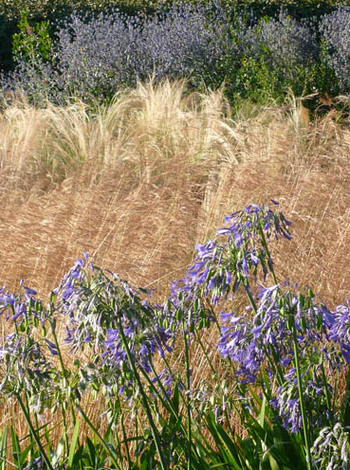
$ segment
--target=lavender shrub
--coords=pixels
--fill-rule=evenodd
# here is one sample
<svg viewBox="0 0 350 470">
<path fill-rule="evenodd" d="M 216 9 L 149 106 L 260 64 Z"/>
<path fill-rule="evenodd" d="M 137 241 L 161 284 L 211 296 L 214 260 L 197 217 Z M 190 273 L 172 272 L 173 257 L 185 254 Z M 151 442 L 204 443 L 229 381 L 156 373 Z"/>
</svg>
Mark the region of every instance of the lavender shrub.
<svg viewBox="0 0 350 470">
<path fill-rule="evenodd" d="M 140 38 L 141 21 L 134 18 L 128 18 L 120 14 L 116 13 L 109 15 L 101 14 L 89 21 L 84 17 L 72 16 L 69 22 L 63 25 L 57 33 L 56 50 L 56 55 L 58 59 L 57 68 L 60 78 L 60 83 L 64 97 L 75 96 L 88 100 L 95 96 L 111 97 L 120 87 L 135 86 L 138 76 L 138 72 L 135 68 L 135 60 L 137 56 Z"/>
<path fill-rule="evenodd" d="M 138 63 L 135 69 L 140 71 L 140 77 L 143 81 L 152 75 L 157 81 L 166 78 L 189 77 L 190 82 L 199 85 L 205 76 L 214 75 L 219 63 L 225 56 L 234 53 L 228 34 L 228 22 L 222 11 L 210 15 L 208 9 L 199 5 L 181 4 L 183 5 L 173 7 L 168 11 L 161 12 L 153 19 L 143 25 L 138 53 Z"/>
<path fill-rule="evenodd" d="M 348 35 L 350 12 L 349 7 L 341 7 L 331 14 L 324 16 L 317 28 L 314 21 L 297 21 L 282 11 L 278 18 L 264 18 L 256 24 L 253 17 L 250 22 L 237 15 L 233 20 L 218 6 L 209 8 L 203 5 L 180 4 L 167 9 L 160 9 L 151 17 L 131 17 L 116 11 L 90 17 L 74 14 L 58 28 L 49 56 L 41 59 L 35 50 L 35 61 L 19 56 L 16 70 L 1 80 L 2 90 L 21 90 L 35 103 L 43 103 L 47 99 L 62 105 L 75 96 L 87 101 L 110 99 L 121 88 L 136 86 L 138 81 L 146 81 L 152 76 L 157 82 L 167 77 L 171 79 L 187 77 L 190 86 L 200 89 L 203 85 L 214 89 L 225 83 L 228 96 L 244 96 L 258 99 L 267 95 L 277 96 L 291 88 L 296 95 L 311 92 L 337 90 L 333 77 L 334 72 L 341 91 L 345 93 L 350 89 Z"/>
<path fill-rule="evenodd" d="M 278 20 L 272 19 L 260 22 L 255 31 L 261 49 L 269 65 L 280 74 L 284 74 L 288 80 L 294 81 L 301 69 L 306 67 L 317 60 L 317 47 L 316 38 L 307 24 L 298 22 L 281 11 Z"/>
<path fill-rule="evenodd" d="M 311 28 L 306 22 L 298 22 L 281 11 L 278 19 L 270 18 L 264 18 L 256 25 L 251 26 L 245 30 L 235 35 L 241 46 L 241 68 L 238 74 L 238 86 L 248 95 L 266 92 L 271 95 L 283 94 L 289 87 L 298 95 L 303 93 L 310 88 L 310 84 L 313 80 L 313 68 L 318 59 L 318 46 L 316 37 Z"/>
<path fill-rule="evenodd" d="M 326 61 L 330 67 L 334 70 L 335 75 L 339 83 L 339 91 L 343 93 L 349 92 L 350 86 L 350 7 L 348 6 L 340 6 L 333 13 L 325 15 L 322 19 L 319 25 L 319 31 L 326 48 Z"/>
<path fill-rule="evenodd" d="M 231 54 L 232 48 L 228 33 L 228 26 L 223 13 L 220 17 L 203 6 L 182 4 L 163 11 L 149 18 L 129 17 L 117 11 L 110 14 L 101 14 L 92 18 L 74 15 L 58 30 L 51 54 L 51 66 L 39 63 L 29 63 L 19 58 L 18 68 L 7 81 L 7 87 L 21 89 L 35 100 L 41 93 L 44 100 L 47 96 L 57 102 L 67 100 L 71 97 L 78 97 L 85 100 L 98 99 L 110 99 L 120 88 L 136 86 L 137 82 L 147 80 L 151 77 L 158 81 L 167 77 L 174 79 L 186 76 L 193 85 L 200 85 L 205 79 L 215 75 L 216 65 L 223 62 L 223 57 Z"/>
</svg>

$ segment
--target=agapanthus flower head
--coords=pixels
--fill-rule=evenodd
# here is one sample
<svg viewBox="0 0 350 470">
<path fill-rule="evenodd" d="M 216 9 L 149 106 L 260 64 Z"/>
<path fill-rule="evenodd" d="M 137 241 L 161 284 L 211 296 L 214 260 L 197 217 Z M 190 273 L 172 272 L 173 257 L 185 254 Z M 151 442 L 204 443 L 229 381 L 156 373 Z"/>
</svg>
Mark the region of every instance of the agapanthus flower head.
<svg viewBox="0 0 350 470">
<path fill-rule="evenodd" d="M 76 302 L 78 302 L 80 291 L 79 287 L 80 283 L 87 282 L 87 273 L 85 269 L 84 270 L 88 256 L 85 252 L 83 258 L 78 258 L 75 262 L 72 268 L 64 275 L 60 284 L 52 291 L 52 295 L 56 296 L 58 293 L 62 301 L 62 305 L 61 308 L 64 308 L 64 313 L 69 315 L 70 309 L 74 310 Z"/>
<path fill-rule="evenodd" d="M 128 389 L 133 380 L 133 368 L 129 361 L 130 356 L 133 363 L 137 368 L 141 367 L 146 374 L 151 372 L 151 358 L 156 354 L 163 356 L 172 349 L 173 333 L 162 324 L 162 311 L 153 306 L 149 298 L 150 293 L 144 289 L 135 289 L 117 274 L 82 261 L 78 260 L 71 271 L 65 276 L 58 292 L 60 303 L 58 310 L 66 321 L 66 341 L 75 351 L 86 347 L 90 348 L 95 356 L 95 362 L 101 370 L 101 377 L 109 372 L 111 381 Z"/>
<path fill-rule="evenodd" d="M 43 345 L 27 334 L 12 333 L 3 338 L 0 345 L 0 364 L 2 371 L 2 381 L 0 385 L 0 393 L 10 396 L 24 390 L 30 396 L 35 396 L 45 390 L 45 395 L 49 395 L 54 383 L 57 374 L 57 370 L 47 358 L 43 350 Z"/>
<path fill-rule="evenodd" d="M 24 468 L 23 470 L 46 470 L 47 466 L 44 460 L 41 456 L 39 456 L 30 461 Z M 55 470 L 65 470 L 66 468 L 66 464 L 62 463 L 63 462 L 53 463 L 51 461 L 52 468 Z"/>
<path fill-rule="evenodd" d="M 324 427 L 320 432 L 311 449 L 311 453 L 313 464 L 320 470 L 346 470 L 349 468 L 350 458 L 350 427 L 344 427 L 341 423 L 337 422 L 333 427 L 329 426 Z"/>
<path fill-rule="evenodd" d="M 14 321 L 18 325 L 24 323 L 28 329 L 34 322 L 40 321 L 42 323 L 44 323 L 47 317 L 47 311 L 43 306 L 41 301 L 36 298 L 37 294 L 35 290 L 23 285 L 23 279 L 20 283 L 20 287 L 24 290 L 24 293 L 18 293 L 17 295 L 2 288 L 0 292 L 0 315 L 5 315 L 6 321 Z"/>
<path fill-rule="evenodd" d="M 265 279 L 269 271 L 273 271 L 273 262 L 266 244 L 272 235 L 276 239 L 283 237 L 291 240 L 289 228 L 290 223 L 281 212 L 275 212 L 264 205 L 252 204 L 240 211 L 235 212 L 224 219 L 229 225 L 217 231 L 215 238 L 203 244 L 196 244 L 197 255 L 183 279 L 173 284 L 171 291 L 170 301 L 176 311 L 181 311 L 185 318 L 187 323 L 194 323 L 197 328 L 201 320 L 206 319 L 213 320 L 206 306 L 206 301 L 213 306 L 218 305 L 221 300 L 232 299 L 241 284 L 249 289 L 251 273 L 255 280 L 259 266 L 261 265 Z"/>
<path fill-rule="evenodd" d="M 274 398 L 270 400 L 270 403 L 277 413 L 277 415 L 282 421 L 283 426 L 292 433 L 298 433 L 302 428 L 302 420 L 300 400 L 298 389 L 298 382 L 296 370 L 293 366 L 284 376 L 285 382 L 277 388 Z M 328 422 L 330 410 L 328 410 L 327 401 L 325 393 L 325 386 L 330 394 L 332 390 L 330 385 L 324 383 L 323 378 L 310 368 L 306 368 L 301 375 L 304 405 L 307 413 L 309 423 L 311 427 L 319 427 Z"/>
<path fill-rule="evenodd" d="M 345 305 L 341 305 L 336 307 L 335 311 L 331 312 L 325 312 L 328 323 L 329 329 L 329 337 L 332 341 L 337 343 L 340 347 L 343 357 L 347 364 L 350 364 L 350 302 L 349 299 Z"/>
<path fill-rule="evenodd" d="M 234 363 L 237 378 L 242 383 L 250 383 L 255 382 L 267 355 L 272 347 L 274 351 L 274 357 L 280 361 L 286 361 L 292 351 L 291 336 L 291 331 L 288 329 L 287 318 L 281 314 L 279 303 L 279 288 L 277 285 L 270 288 L 260 288 L 260 300 L 257 311 L 254 315 L 247 314 L 239 316 L 229 312 L 221 312 L 221 318 L 226 324 L 220 328 L 222 335 L 218 344 L 218 351 L 224 357 L 229 357 Z"/>
<path fill-rule="evenodd" d="M 230 224 L 229 229 L 220 229 L 217 234 L 228 233 L 236 239 L 238 244 L 247 239 L 252 238 L 260 238 L 261 234 L 261 228 L 265 231 L 268 238 L 272 235 L 277 239 L 281 236 L 291 240 L 291 235 L 288 228 L 291 224 L 281 212 L 276 212 L 265 205 L 250 204 L 242 210 L 234 212 L 229 216 L 225 217 L 225 222 Z M 274 205 L 278 205 L 277 201 L 270 200 Z"/>
<path fill-rule="evenodd" d="M 46 467 L 46 465 L 44 461 L 41 456 L 36 458 L 35 458 L 31 461 L 24 467 L 24 470 L 44 470 Z"/>
<path fill-rule="evenodd" d="M 237 376 L 240 381 L 244 383 L 255 382 L 263 364 L 267 369 L 267 373 L 274 372 L 267 356 L 272 356 L 276 367 L 285 369 L 295 360 L 294 353 L 294 327 L 296 332 L 296 339 L 300 357 L 312 354 L 315 364 L 322 360 L 332 370 L 339 367 L 339 354 L 335 353 L 329 341 L 327 318 L 324 313 L 326 307 L 314 305 L 312 291 L 304 293 L 284 290 L 278 284 L 270 287 L 260 287 L 257 297 L 258 301 L 255 312 L 239 316 L 231 312 L 221 312 L 221 320 L 225 323 L 221 328 L 221 337 L 218 344 L 218 350 L 223 357 L 229 357 L 234 363 Z"/>
<path fill-rule="evenodd" d="M 165 398 L 170 397 L 173 391 L 174 386 L 179 385 L 179 380 L 175 377 L 173 372 L 170 369 L 166 368 L 159 372 L 160 373 L 154 372 L 154 377 L 150 380 L 155 384 L 158 394 L 162 395 L 166 394 Z"/>
</svg>

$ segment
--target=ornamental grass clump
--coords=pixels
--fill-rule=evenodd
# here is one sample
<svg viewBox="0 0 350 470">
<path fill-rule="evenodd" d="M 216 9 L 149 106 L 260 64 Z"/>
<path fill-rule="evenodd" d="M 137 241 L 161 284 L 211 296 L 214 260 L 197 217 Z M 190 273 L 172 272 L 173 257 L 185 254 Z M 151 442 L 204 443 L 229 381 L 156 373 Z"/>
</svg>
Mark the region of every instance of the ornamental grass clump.
<svg viewBox="0 0 350 470">
<path fill-rule="evenodd" d="M 273 243 L 283 238 L 292 243 L 290 223 L 281 212 L 264 205 L 252 204 L 226 218 L 226 226 L 220 229 L 213 239 L 196 247 L 197 255 L 183 278 L 172 284 L 170 294 L 163 304 L 155 303 L 150 290 L 134 288 L 117 274 L 95 266 L 86 254 L 78 260 L 52 292 L 47 306 L 37 299 L 36 292 L 22 285 L 23 294 L 12 295 L 3 289 L 1 293 L 2 318 L 7 331 L 0 348 L 1 380 L 0 394 L 17 400 L 28 427 L 28 446 L 23 450 L 12 426 L 10 435 L 18 448 L 12 459 L 22 456 L 20 468 L 74 469 L 79 468 L 144 469 L 176 469 L 231 468 L 238 470 L 266 469 L 335 470 L 347 468 L 349 449 L 350 405 L 350 382 L 348 374 L 350 317 L 349 302 L 332 310 L 317 299 L 311 289 L 279 279 L 273 259 Z M 197 349 L 202 353 L 202 380 L 193 377 L 194 359 Z M 56 426 L 63 430 L 57 447 L 50 440 L 50 434 Z M 5 429 L 0 447 L 0 459 L 9 454 Z M 98 404 L 101 414 L 98 419 L 92 417 L 87 409 Z M 214 332 L 217 338 L 214 353 L 206 342 Z M 78 436 L 81 422 L 88 428 L 88 436 Z M 46 419 L 51 413 L 57 413 L 55 426 Z"/>
</svg>

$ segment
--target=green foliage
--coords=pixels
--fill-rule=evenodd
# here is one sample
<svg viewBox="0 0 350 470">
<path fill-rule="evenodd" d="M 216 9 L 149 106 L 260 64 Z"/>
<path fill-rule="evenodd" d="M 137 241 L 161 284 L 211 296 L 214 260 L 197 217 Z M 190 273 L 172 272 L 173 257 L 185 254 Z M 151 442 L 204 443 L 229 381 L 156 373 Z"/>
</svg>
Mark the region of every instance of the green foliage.
<svg viewBox="0 0 350 470">
<path fill-rule="evenodd" d="M 24 60 L 30 63 L 34 63 L 41 60 L 45 62 L 49 60 L 52 47 L 52 42 L 49 33 L 49 23 L 46 21 L 42 21 L 32 26 L 29 24 L 28 17 L 28 10 L 23 10 L 21 13 L 21 18 L 18 24 L 19 33 L 14 34 L 12 48 L 15 61 Z"/>
<path fill-rule="evenodd" d="M 104 11 L 106 19 L 111 11 L 117 8 L 120 13 L 145 17 L 155 12 L 160 4 L 160 0 L 73 0 L 32 1 L 29 8 L 25 0 L 18 0 L 9 4 L 7 0 L 0 0 L 0 12 L 5 20 L 0 25 L 0 37 L 5 39 L 0 45 L 0 66 L 7 72 L 13 65 L 13 60 L 17 65 L 14 75 L 19 80 L 4 79 L 4 90 L 21 88 L 28 98 L 37 104 L 50 98 L 54 103 L 63 103 L 77 93 L 82 93 L 81 97 L 89 102 L 91 94 L 95 100 L 111 99 L 111 92 L 125 86 L 133 86 L 140 75 L 138 68 L 130 79 L 127 63 L 133 62 L 123 56 L 121 62 L 126 66 L 110 70 L 101 50 L 106 50 L 101 42 L 85 41 L 96 53 L 86 59 L 86 72 L 82 73 L 77 52 L 85 48 L 76 46 L 76 60 L 71 60 L 74 54 L 68 54 L 65 58 L 66 69 L 62 66 L 64 53 L 60 54 L 60 62 L 52 60 L 52 50 L 58 51 L 60 24 L 74 12 L 83 14 L 83 29 L 93 15 Z M 320 53 L 311 60 L 291 61 L 286 67 L 274 58 L 275 54 L 274 46 L 265 44 L 259 34 L 259 29 L 271 23 L 271 31 L 279 22 L 282 4 L 284 16 L 287 20 L 282 24 L 283 28 L 288 29 L 288 19 L 313 19 L 316 32 L 318 18 L 329 12 L 338 4 L 338 0 L 322 1 L 306 0 L 299 2 L 292 0 L 278 1 L 224 0 L 219 4 L 224 7 L 223 14 L 228 20 L 232 43 L 219 48 L 223 54 L 206 68 L 200 67 L 201 63 L 196 64 L 196 58 L 190 61 L 196 71 L 188 76 L 190 88 L 200 91 L 207 89 L 216 89 L 224 84 L 226 95 L 231 102 L 247 98 L 254 102 L 264 103 L 268 100 L 283 101 L 287 93 L 292 92 L 297 96 L 326 92 L 333 96 L 345 92 L 339 88 L 339 82 L 330 65 L 329 51 L 324 41 L 318 37 Z M 241 50 L 241 38 L 235 36 L 237 22 L 241 22 L 241 32 L 250 27 L 256 38 L 254 53 Z M 142 71 L 149 69 L 141 60 L 151 57 L 165 35 L 159 34 L 159 44 L 153 45 L 134 63 L 142 62 Z M 180 0 L 167 0 L 161 3 L 163 9 L 180 2 Z M 210 4 L 214 12 L 216 7 L 211 0 L 193 0 L 193 3 Z M 70 83 L 70 77 L 85 76 L 85 82 Z M 95 71 L 93 63 L 97 56 L 102 64 Z M 297 34 L 304 22 L 300 22 L 299 26 L 290 35 Z M 65 74 L 71 65 L 78 68 Z M 118 44 L 122 43 L 124 37 L 116 39 Z M 288 41 L 284 45 L 287 57 Z M 134 58 L 138 55 L 131 52 L 130 57 Z M 9 55 L 9 45 L 12 49 L 12 56 Z M 130 20 L 123 16 L 125 24 Z M 116 78 L 119 72 L 123 79 Z M 14 22 L 18 24 L 14 33 Z M 282 32 L 279 37 L 285 41 Z M 291 44 L 290 51 L 295 46 Z M 68 48 L 63 46 L 63 52 Z"/>
<path fill-rule="evenodd" d="M 156 0 L 31 0 L 30 5 L 30 17 L 44 19 L 54 14 L 67 10 L 102 11 L 111 8 L 118 8 L 124 11 L 128 9 L 135 11 L 151 9 L 157 9 L 160 4 L 172 5 L 180 3 L 181 0 L 168 0 L 164 1 Z M 315 12 L 328 9 L 341 4 L 348 3 L 340 0 L 237 0 L 223 0 L 221 4 L 230 8 L 236 8 L 247 7 L 264 12 L 263 14 L 270 14 L 273 10 L 277 10 L 282 6 L 287 6 L 295 11 L 309 10 Z M 0 0 L 0 14 L 5 14 L 8 20 L 19 20 L 22 11 L 28 7 L 28 0 Z M 211 0 L 189 0 L 193 3 L 211 4 Z"/>
</svg>

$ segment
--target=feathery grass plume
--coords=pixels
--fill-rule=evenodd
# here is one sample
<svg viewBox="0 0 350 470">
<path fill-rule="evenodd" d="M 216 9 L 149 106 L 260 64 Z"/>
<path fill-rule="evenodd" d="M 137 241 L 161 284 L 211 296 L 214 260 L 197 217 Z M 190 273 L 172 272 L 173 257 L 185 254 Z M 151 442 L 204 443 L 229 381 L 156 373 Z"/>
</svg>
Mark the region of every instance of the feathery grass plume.
<svg viewBox="0 0 350 470">
<path fill-rule="evenodd" d="M 153 283 L 159 277 L 164 284 L 166 277 L 161 265 L 175 278 L 181 276 L 190 257 L 194 243 L 202 243 L 213 235 L 213 229 L 233 207 L 245 206 L 252 198 L 259 202 L 270 197 L 284 201 L 286 212 L 293 214 L 300 234 L 296 249 L 288 256 L 283 269 L 289 269 L 300 284 L 309 284 L 319 264 L 323 267 L 319 280 L 326 293 L 325 299 L 338 303 L 345 297 L 349 274 L 346 264 L 346 242 L 349 223 L 347 182 L 348 178 L 348 151 L 350 136 L 348 129 L 327 116 L 311 123 L 307 129 L 297 130 L 290 118 L 289 107 L 242 105 L 232 120 L 226 117 L 231 112 L 219 93 L 182 95 L 183 84 L 166 82 L 161 85 L 140 85 L 138 90 L 118 94 L 112 104 L 91 114 L 83 104 L 62 108 L 35 109 L 25 103 L 15 104 L 2 113 L 0 123 L 1 141 L 0 152 L 2 184 L 0 189 L 3 257 L 1 264 L 1 278 L 14 289 L 21 278 L 36 277 L 35 288 L 49 289 L 59 281 L 58 272 L 67 269 L 80 252 L 87 250 L 100 262 L 116 259 L 114 268 L 137 284 Z M 139 236 L 137 245 L 129 235 L 137 228 Z M 308 256 L 314 256 L 317 261 L 313 266 L 307 266 Z M 330 268 L 331 276 L 326 275 L 326 266 Z"/>
<path fill-rule="evenodd" d="M 302 285 L 314 285 L 315 277 L 326 304 L 338 305 L 347 297 L 350 274 L 348 263 L 348 238 L 350 227 L 349 158 L 350 130 L 328 115 L 310 122 L 307 128 L 299 129 L 290 117 L 296 102 L 279 107 L 272 103 L 264 107 L 246 105 L 230 119 L 231 111 L 219 92 L 204 95 L 186 94 L 184 82 L 165 82 L 161 85 L 149 84 L 118 94 L 110 105 L 92 110 L 81 102 L 65 108 L 35 109 L 22 101 L 3 111 L 0 123 L 1 178 L 1 280 L 14 290 L 22 278 L 31 279 L 33 288 L 39 292 L 50 291 L 80 253 L 89 250 L 95 263 L 117 271 L 132 284 L 158 288 L 155 299 L 166 289 L 170 279 L 181 279 L 191 263 L 195 244 L 203 245 L 213 235 L 223 216 L 244 207 L 254 199 L 259 203 L 272 198 L 283 202 L 283 212 L 290 215 L 297 235 L 291 245 L 283 240 L 270 251 L 279 278 L 290 278 Z M 234 387 L 223 359 L 218 357 L 215 345 L 219 340 L 227 354 L 236 354 L 233 343 L 231 351 L 222 336 L 234 334 L 235 323 L 227 323 L 232 328 L 219 334 L 214 327 L 199 334 L 204 349 L 188 346 L 192 364 L 189 396 L 198 409 L 198 414 L 192 412 L 192 423 L 199 423 L 213 403 L 216 418 L 239 429 L 242 424 L 234 413 L 226 418 Z M 300 427 L 300 409 L 295 403 L 296 384 L 291 365 L 286 365 L 287 379 L 281 381 L 279 401 L 273 402 L 275 414 L 288 429 Z M 176 383 L 187 389 L 180 360 L 174 359 L 171 370 L 155 360 L 155 387 L 163 386 L 167 395 L 174 392 Z M 330 329 L 338 346 L 328 357 L 348 359 L 348 343 L 340 344 L 337 338 L 348 338 L 348 308 L 347 304 L 329 312 L 332 318 L 340 318 Z M 277 306 L 261 325 L 251 325 L 255 342 L 266 342 L 283 329 L 280 323 L 286 318 L 277 314 Z M 100 416 L 105 410 L 103 400 L 96 402 L 92 391 L 82 395 L 80 406 L 92 421 L 107 430 L 108 415 Z M 301 384 L 310 399 L 318 400 L 319 410 L 324 410 L 324 394 L 319 392 L 319 377 L 301 369 Z M 107 339 L 107 358 L 118 357 L 119 344 L 113 331 Z M 237 293 L 234 308 L 225 311 L 221 320 L 229 322 L 243 301 Z M 57 361 L 53 346 L 45 341 L 40 345 L 52 361 Z M 30 405 L 34 411 L 53 397 L 44 395 Z M 251 359 L 255 349 L 247 336 L 245 359 Z M 72 355 L 63 347 L 63 361 L 71 368 Z M 57 335 L 61 345 L 65 342 L 66 332 L 57 325 Z M 215 385 L 207 386 L 214 372 L 208 366 L 208 358 L 212 361 L 216 379 Z M 12 408 L 3 406 L 3 419 L 11 420 Z M 130 413 L 125 419 L 125 425 L 130 431 L 134 419 Z M 183 359 L 183 345 L 175 347 L 176 358 Z M 52 374 L 46 383 L 58 394 Z M 85 383 L 93 376 L 92 370 L 86 370 Z M 39 372 L 52 371 L 40 362 Z M 18 420 L 17 430 L 24 430 L 23 420 Z M 250 401 L 239 397 L 240 402 L 252 407 Z M 284 335 L 285 344 L 290 346 L 290 336 Z M 268 331 L 268 320 L 274 321 L 272 330 Z M 53 432 L 52 439 L 58 442 L 61 437 Z M 32 359 L 35 366 L 37 358 L 33 351 Z M 50 156 L 57 164 L 48 164 Z M 19 383 L 13 373 L 13 384 Z M 164 435 L 164 442 L 169 442 L 169 436 Z M 246 371 L 254 376 L 254 368 Z"/>
</svg>

